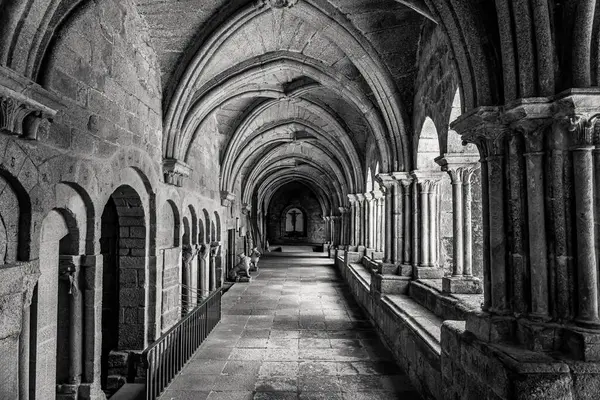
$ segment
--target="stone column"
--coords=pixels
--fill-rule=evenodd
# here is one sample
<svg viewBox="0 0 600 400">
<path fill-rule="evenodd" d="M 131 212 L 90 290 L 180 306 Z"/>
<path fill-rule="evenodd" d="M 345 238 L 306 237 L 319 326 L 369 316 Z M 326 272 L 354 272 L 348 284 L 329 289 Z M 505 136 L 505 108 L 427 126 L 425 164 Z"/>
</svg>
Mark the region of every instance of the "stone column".
<svg viewBox="0 0 600 400">
<path fill-rule="evenodd" d="M 357 234 L 356 236 L 357 230 L 357 200 L 355 194 L 349 194 L 348 197 L 350 203 L 349 222 L 349 246 L 357 246 Z"/>
<path fill-rule="evenodd" d="M 202 298 L 208 297 L 210 290 L 210 283 L 209 274 L 210 276 L 209 267 L 210 263 L 209 259 L 210 255 L 209 246 L 205 244 L 201 244 L 200 249 L 198 255 L 198 266 L 200 273 L 200 290 Z"/>
<path fill-rule="evenodd" d="M 365 199 L 365 246 L 369 249 L 373 250 L 373 231 L 372 227 L 373 221 L 373 209 L 374 211 L 373 202 L 374 199 L 371 193 L 364 193 Z"/>
<path fill-rule="evenodd" d="M 396 219 L 398 203 L 397 198 L 397 184 L 391 175 L 378 174 L 377 178 L 384 191 L 383 192 L 384 209 L 382 213 L 382 223 L 384 232 L 383 239 L 384 263 L 390 264 L 394 264 L 398 261 L 396 255 L 398 251 L 398 222 Z"/>
<path fill-rule="evenodd" d="M 209 257 L 209 284 L 210 290 L 211 292 L 217 289 L 217 285 L 216 268 L 216 264 L 215 255 L 213 255 L 211 250 L 211 253 Z"/>
<path fill-rule="evenodd" d="M 364 218 L 365 198 L 363 194 L 356 194 L 357 204 L 357 239 L 356 246 L 365 246 L 366 244 L 364 235 L 365 229 Z"/>
<path fill-rule="evenodd" d="M 442 286 L 444 292 L 466 294 L 482 293 L 481 281 L 472 275 L 472 232 L 471 203 L 472 199 L 470 181 L 474 171 L 479 167 L 477 155 L 467 154 L 447 154 L 438 161 L 444 171 L 448 172 L 451 178 L 452 190 L 453 218 L 453 270 L 452 277 L 443 277 Z"/>
<path fill-rule="evenodd" d="M 382 228 L 384 221 L 382 210 L 383 201 L 383 193 L 379 190 L 375 190 L 371 192 L 372 200 L 371 204 L 372 210 L 372 214 L 373 218 L 371 223 L 372 233 L 372 243 L 371 247 L 375 252 L 380 253 L 382 250 Z M 377 254 L 376 256 L 378 257 L 381 255 Z"/>
<path fill-rule="evenodd" d="M 441 172 L 429 172 L 413 171 L 412 175 L 415 180 L 419 194 L 420 203 L 418 203 L 419 216 L 420 258 L 414 275 L 416 279 L 439 279 L 443 277 L 443 270 L 438 267 L 437 255 L 439 243 L 439 227 L 437 223 L 438 213 L 438 186 L 442 177 Z"/>
<path fill-rule="evenodd" d="M 570 131 L 572 132 L 574 145 L 572 149 L 575 195 L 576 229 L 578 262 L 577 267 L 577 283 L 578 305 L 576 322 L 582 326 L 600 327 L 598 304 L 598 273 L 595 249 L 594 184 L 593 147 L 595 121 L 590 121 L 580 116 L 576 116 L 570 120 Z"/>
<path fill-rule="evenodd" d="M 402 243 L 398 243 L 397 261 L 401 262 L 403 269 L 407 269 L 411 265 L 412 253 L 412 234 L 411 225 L 412 215 L 411 211 L 412 203 L 412 197 L 411 195 L 413 178 L 407 173 L 401 173 L 397 174 L 394 174 L 394 179 L 400 183 L 401 189 L 398 186 L 398 193 L 395 197 L 397 203 L 395 209 L 404 209 L 400 214 L 401 224 L 403 231 L 401 235 L 402 239 Z"/>
<path fill-rule="evenodd" d="M 385 244 L 387 239 L 386 232 L 386 225 L 391 225 L 391 220 L 387 218 L 391 218 L 391 207 L 389 216 L 386 212 L 386 200 L 385 193 L 381 192 L 382 197 L 378 199 L 379 203 L 379 218 L 378 223 L 379 235 L 379 239 L 378 252 L 384 252 Z M 391 241 L 391 234 L 390 239 Z"/>
</svg>

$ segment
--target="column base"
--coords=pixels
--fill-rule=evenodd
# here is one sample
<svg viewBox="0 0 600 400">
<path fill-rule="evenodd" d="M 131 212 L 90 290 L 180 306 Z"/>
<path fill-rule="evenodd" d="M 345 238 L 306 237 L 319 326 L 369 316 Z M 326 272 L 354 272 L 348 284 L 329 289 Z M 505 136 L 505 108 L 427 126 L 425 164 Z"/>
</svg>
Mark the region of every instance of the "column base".
<svg viewBox="0 0 600 400">
<path fill-rule="evenodd" d="M 379 270 L 381 274 L 388 275 L 398 275 L 399 268 L 398 264 L 387 263 L 381 262 L 379 264 Z"/>
<path fill-rule="evenodd" d="M 412 272 L 413 268 L 412 265 L 399 264 L 395 263 L 390 263 L 380 262 L 379 265 L 380 265 L 379 269 L 383 275 L 396 275 L 404 277 L 412 277 Z"/>
<path fill-rule="evenodd" d="M 371 280 L 371 290 L 376 293 L 380 296 L 390 294 L 407 294 L 410 282 L 410 278 L 396 275 L 382 274 L 373 274 Z"/>
<path fill-rule="evenodd" d="M 444 273 L 443 269 L 435 267 L 416 267 L 414 271 L 414 279 L 441 279 L 444 277 Z"/>
<path fill-rule="evenodd" d="M 450 277 L 442 277 L 442 290 L 444 293 L 465 294 L 483 294 L 483 289 L 482 284 L 480 279 L 476 277 L 458 276 L 454 276 Z"/>
</svg>

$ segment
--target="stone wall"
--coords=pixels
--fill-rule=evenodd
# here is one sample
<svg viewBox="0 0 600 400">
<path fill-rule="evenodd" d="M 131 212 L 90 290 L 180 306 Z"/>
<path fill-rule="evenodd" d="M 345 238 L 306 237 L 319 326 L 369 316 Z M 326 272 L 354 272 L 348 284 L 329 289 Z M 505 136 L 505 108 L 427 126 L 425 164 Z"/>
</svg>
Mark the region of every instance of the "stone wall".
<svg viewBox="0 0 600 400">
<path fill-rule="evenodd" d="M 112 196 L 120 210 L 120 316 L 121 332 L 119 350 L 124 350 L 124 362 L 132 349 L 141 350 L 179 319 L 181 231 L 179 227 L 182 210 L 192 204 L 196 210 L 206 209 L 214 223 L 216 211 L 220 214 L 222 239 L 225 243 L 230 214 L 221 204 L 218 187 L 219 167 L 218 150 L 210 150 L 211 164 L 194 172 L 195 183 L 189 187 L 178 188 L 162 183 L 162 115 L 160 73 L 155 54 L 149 43 L 146 24 L 131 1 L 106 0 L 79 5 L 58 29 L 56 38 L 48 46 L 44 65 L 36 83 L 0 65 L 0 86 L 32 98 L 58 113 L 39 129 L 37 140 L 26 141 L 15 135 L 0 134 L 0 275 L 10 286 L 0 285 L 0 318 L 3 322 L 0 332 L 0 350 L 15 368 L 0 373 L 0 398 L 13 399 L 19 392 L 19 373 L 27 374 L 28 358 L 19 360 L 19 340 L 28 342 L 29 322 L 38 322 L 44 340 L 30 353 L 39 360 L 39 398 L 52 398 L 56 390 L 56 344 L 66 342 L 56 335 L 56 312 L 43 311 L 31 320 L 27 315 L 35 283 L 41 272 L 39 297 L 47 299 L 42 304 L 56 308 L 57 284 L 46 284 L 58 278 L 58 256 L 64 254 L 62 241 L 41 239 L 43 222 L 51 213 L 69 216 L 69 225 L 78 235 L 68 238 L 64 249 L 73 249 L 73 256 L 81 256 L 80 286 L 84 312 L 82 324 L 83 344 L 81 373 L 80 398 L 103 398 L 100 388 L 102 341 L 102 281 L 103 259 L 100 249 L 102 213 L 109 199 L 118 188 L 129 187 L 130 194 Z M 170 206 L 170 216 L 161 210 Z"/>
<path fill-rule="evenodd" d="M 323 243 L 325 240 L 325 226 L 322 217 L 323 212 L 317 199 L 313 193 L 302 184 L 289 184 L 282 187 L 272 198 L 267 215 L 267 238 L 271 244 L 290 242 L 317 243 Z M 291 207 L 297 207 L 306 213 L 306 236 L 294 238 L 285 236 L 285 217 L 284 212 Z"/>
</svg>

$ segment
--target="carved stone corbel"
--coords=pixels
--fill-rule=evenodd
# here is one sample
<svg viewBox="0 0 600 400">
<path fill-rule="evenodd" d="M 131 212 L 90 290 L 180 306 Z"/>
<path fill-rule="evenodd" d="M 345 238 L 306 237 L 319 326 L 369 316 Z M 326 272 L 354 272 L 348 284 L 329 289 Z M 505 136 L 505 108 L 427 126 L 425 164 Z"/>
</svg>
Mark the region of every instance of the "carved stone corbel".
<svg viewBox="0 0 600 400">
<path fill-rule="evenodd" d="M 164 179 L 165 183 L 176 186 L 182 186 L 184 178 L 188 178 L 192 170 L 188 165 L 183 162 L 176 159 L 163 159 L 163 169 Z"/>
</svg>

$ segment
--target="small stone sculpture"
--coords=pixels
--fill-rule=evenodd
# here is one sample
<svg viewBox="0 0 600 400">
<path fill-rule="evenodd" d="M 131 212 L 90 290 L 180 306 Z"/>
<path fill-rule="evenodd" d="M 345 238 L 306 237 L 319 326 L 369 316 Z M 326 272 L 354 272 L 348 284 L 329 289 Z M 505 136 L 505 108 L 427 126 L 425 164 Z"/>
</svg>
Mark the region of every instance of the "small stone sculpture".
<svg viewBox="0 0 600 400">
<path fill-rule="evenodd" d="M 229 272 L 228 277 L 231 281 L 240 282 L 246 282 L 250 281 L 251 277 L 249 273 L 250 265 L 250 258 L 243 253 L 239 255 L 240 260 L 238 264 L 234 266 L 232 270 Z"/>
<path fill-rule="evenodd" d="M 250 257 L 250 271 L 258 271 L 258 262 L 261 255 L 261 253 L 259 252 L 257 247 L 254 247 L 251 252 Z"/>
</svg>

